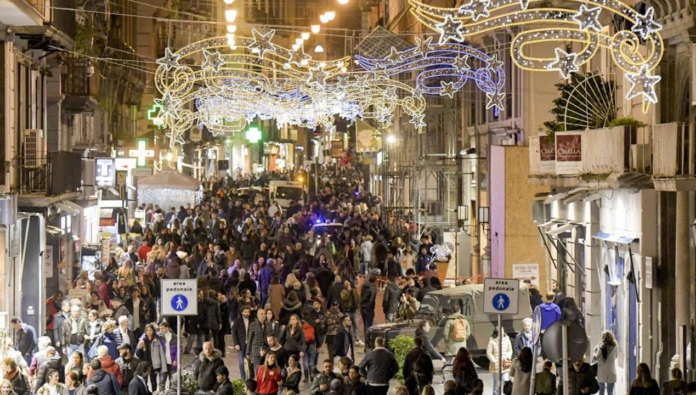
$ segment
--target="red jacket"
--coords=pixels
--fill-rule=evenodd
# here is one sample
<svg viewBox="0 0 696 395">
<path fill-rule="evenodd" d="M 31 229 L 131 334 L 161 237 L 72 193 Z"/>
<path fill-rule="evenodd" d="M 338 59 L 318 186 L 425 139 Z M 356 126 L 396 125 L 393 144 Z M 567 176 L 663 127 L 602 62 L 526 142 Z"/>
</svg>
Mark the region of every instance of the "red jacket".
<svg viewBox="0 0 696 395">
<path fill-rule="evenodd" d="M 259 394 L 276 394 L 279 390 L 279 386 L 282 381 L 282 378 L 280 370 L 277 366 L 274 369 L 266 371 L 264 376 L 264 370 L 267 369 L 264 365 L 258 367 L 256 377 L 257 384 L 257 388 L 256 392 Z"/>
</svg>

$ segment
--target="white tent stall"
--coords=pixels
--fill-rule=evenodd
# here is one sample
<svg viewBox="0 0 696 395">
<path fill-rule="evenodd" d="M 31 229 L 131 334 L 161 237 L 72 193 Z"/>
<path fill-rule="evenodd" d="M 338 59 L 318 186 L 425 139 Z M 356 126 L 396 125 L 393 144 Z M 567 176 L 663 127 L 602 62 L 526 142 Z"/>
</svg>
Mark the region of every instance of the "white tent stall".
<svg viewBox="0 0 696 395">
<path fill-rule="evenodd" d="M 195 205 L 197 201 L 200 182 L 194 178 L 174 171 L 163 171 L 151 176 L 139 179 L 137 185 L 139 205 L 143 203 L 150 204 L 150 203 L 159 205 L 162 209 L 167 210 L 171 207 L 187 206 L 189 203 Z"/>
</svg>

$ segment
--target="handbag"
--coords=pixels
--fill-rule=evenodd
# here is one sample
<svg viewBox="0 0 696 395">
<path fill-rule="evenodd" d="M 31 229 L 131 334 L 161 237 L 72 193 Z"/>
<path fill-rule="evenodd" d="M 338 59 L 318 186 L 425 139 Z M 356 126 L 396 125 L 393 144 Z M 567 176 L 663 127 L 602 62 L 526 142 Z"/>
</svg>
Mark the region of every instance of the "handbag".
<svg viewBox="0 0 696 395">
<path fill-rule="evenodd" d="M 512 393 L 513 386 L 513 382 L 510 380 L 506 381 L 505 380 L 503 387 L 503 393 L 506 395 L 511 395 Z"/>
<path fill-rule="evenodd" d="M 505 359 L 503 362 L 503 369 L 507 369 L 511 368 L 512 364 L 512 361 L 508 359 Z"/>
</svg>

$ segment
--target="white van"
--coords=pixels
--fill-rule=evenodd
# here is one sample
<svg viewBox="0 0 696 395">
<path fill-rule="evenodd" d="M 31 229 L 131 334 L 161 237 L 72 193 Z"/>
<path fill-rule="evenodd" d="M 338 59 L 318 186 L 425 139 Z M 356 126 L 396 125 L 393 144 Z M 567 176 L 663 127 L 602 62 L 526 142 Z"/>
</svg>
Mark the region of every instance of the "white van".
<svg viewBox="0 0 696 395">
<path fill-rule="evenodd" d="M 305 192 L 303 183 L 295 181 L 286 181 L 274 180 L 269 182 L 269 199 L 270 203 L 276 200 L 282 209 L 287 209 L 291 204 L 293 200 L 297 201 L 303 204 L 305 203 Z"/>
</svg>

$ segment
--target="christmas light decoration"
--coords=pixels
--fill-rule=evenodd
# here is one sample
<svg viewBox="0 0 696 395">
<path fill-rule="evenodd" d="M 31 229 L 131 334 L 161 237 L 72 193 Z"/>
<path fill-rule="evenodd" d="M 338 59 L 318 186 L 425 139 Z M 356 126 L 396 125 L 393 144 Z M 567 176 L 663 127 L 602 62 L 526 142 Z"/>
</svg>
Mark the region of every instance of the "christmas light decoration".
<svg viewBox="0 0 696 395">
<path fill-rule="evenodd" d="M 430 249 L 431 254 L 435 255 L 435 259 L 439 262 L 448 262 L 456 247 L 450 242 L 444 242 L 446 243 L 433 245 Z"/>
<path fill-rule="evenodd" d="M 225 135 L 243 131 L 255 119 L 276 121 L 279 126 L 288 125 L 314 129 L 319 126 L 330 129 L 337 116 L 352 121 L 357 118 L 373 119 L 383 127 L 391 123 L 396 108 L 417 121 L 418 128 L 425 126 L 422 115 L 426 104 L 422 93 L 407 84 L 365 71 L 346 72 L 351 58 L 315 62 L 300 45 L 294 51 L 272 43 L 274 31 L 260 32 L 252 29 L 251 37 L 229 36 L 210 38 L 188 45 L 175 52 L 167 49 L 164 58 L 157 61 L 159 65 L 155 77 L 155 84 L 162 97 L 154 101 L 158 107 L 157 117 L 166 129 L 173 150 L 184 143 L 183 136 L 194 124 L 203 127 L 215 135 Z M 231 40 L 240 48 L 236 52 L 229 51 Z"/>
<path fill-rule="evenodd" d="M 490 56 L 476 49 L 466 45 L 454 43 L 448 43 L 441 45 L 431 43 L 432 37 L 425 39 L 416 38 L 416 45 L 409 49 L 399 52 L 392 48 L 389 55 L 383 59 L 375 59 L 356 55 L 357 63 L 364 69 L 375 73 L 380 72 L 392 76 L 413 71 L 418 71 L 416 78 L 416 87 L 422 94 L 446 96 L 451 98 L 470 80 L 474 81 L 478 88 L 495 99 L 492 102 L 496 112 L 504 110 L 503 101 L 497 99 L 505 88 L 505 78 L 504 63 L 498 60 L 497 53 Z M 423 119 L 412 122 L 420 123 Z"/>
<path fill-rule="evenodd" d="M 649 5 L 643 14 L 621 0 L 571 0 L 549 6 L 542 0 L 471 0 L 455 8 L 438 7 L 425 4 L 418 0 L 409 0 L 412 14 L 427 27 L 439 33 L 439 43 L 444 44 L 451 40 L 461 42 L 483 34 L 503 28 L 517 28 L 519 32 L 513 38 L 510 48 L 512 61 L 522 69 L 532 71 L 558 71 L 564 79 L 591 60 L 600 48 L 607 48 L 614 62 L 636 86 L 643 86 L 645 90 L 630 91 L 632 98 L 641 96 L 644 100 L 644 110 L 647 111 L 647 105 L 654 102 L 654 77 L 651 73 L 659 63 L 664 53 L 664 48 L 660 31 L 662 26 L 655 21 L 655 10 Z M 527 47 L 550 42 L 560 43 L 553 57 L 537 57 L 528 55 Z M 614 21 L 618 18 L 625 21 L 630 28 L 619 30 L 612 34 L 608 34 L 601 23 L 601 19 Z M 583 46 L 576 52 L 567 52 L 567 43 L 578 43 Z M 418 45 L 429 51 L 428 45 L 419 40 Z M 600 18 L 603 12 L 612 18 Z M 529 7 L 531 3 L 537 3 L 540 7 Z"/>
</svg>

